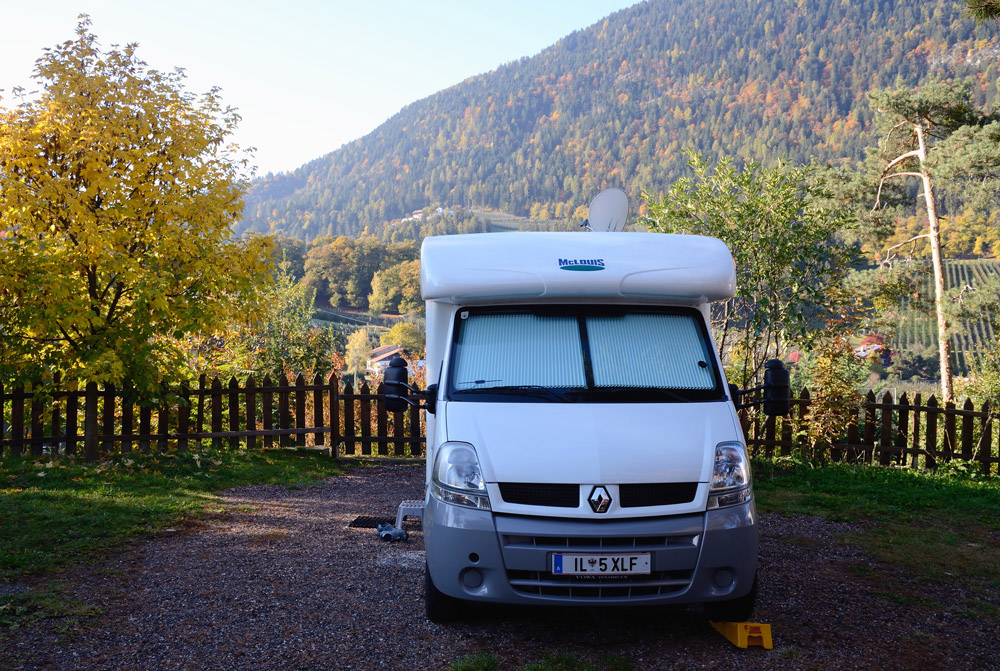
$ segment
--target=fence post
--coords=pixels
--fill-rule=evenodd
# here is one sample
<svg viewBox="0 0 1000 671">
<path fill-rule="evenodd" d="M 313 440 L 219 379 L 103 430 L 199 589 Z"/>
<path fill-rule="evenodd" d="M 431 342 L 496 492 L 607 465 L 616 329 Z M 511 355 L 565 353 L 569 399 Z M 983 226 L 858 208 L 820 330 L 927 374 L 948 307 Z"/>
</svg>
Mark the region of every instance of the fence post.
<svg viewBox="0 0 1000 671">
<path fill-rule="evenodd" d="M 928 469 L 935 469 L 937 465 L 937 426 L 939 418 L 937 412 L 938 404 L 936 398 L 932 395 L 927 403 L 927 418 L 926 422 L 927 426 L 925 441 L 925 464 Z"/>
<path fill-rule="evenodd" d="M 879 445 L 879 461 L 880 465 L 888 465 L 891 463 L 893 439 L 892 433 L 893 421 L 892 395 L 886 391 L 882 398 L 880 411 L 881 413 L 880 434 L 878 443 Z"/>
<path fill-rule="evenodd" d="M 59 454 L 60 450 L 60 443 L 64 443 L 64 437 L 62 433 L 62 415 L 58 401 L 60 397 L 65 395 L 64 390 L 65 388 L 62 383 L 62 373 L 56 372 L 53 379 L 54 389 L 52 395 L 52 408 L 50 442 L 53 454 Z M 0 449 L 0 456 L 2 456 L 2 449 Z"/>
<path fill-rule="evenodd" d="M 865 398 L 864 406 L 865 408 L 864 431 L 863 446 L 864 450 L 863 455 L 864 464 L 869 464 L 873 462 L 875 442 L 876 416 L 876 410 L 875 405 L 877 401 L 873 391 L 869 390 Z"/>
<path fill-rule="evenodd" d="M 75 454 L 78 440 L 78 430 L 79 386 L 78 381 L 74 380 L 67 389 L 66 424 L 66 454 Z"/>
<path fill-rule="evenodd" d="M 239 395 L 240 390 L 238 380 L 232 375 L 228 385 L 228 399 L 229 431 L 234 432 L 239 432 L 240 420 Z M 239 436 L 230 436 L 229 441 L 229 449 L 236 450 L 239 448 Z"/>
<path fill-rule="evenodd" d="M 405 441 L 406 435 L 405 431 L 406 419 L 406 415 L 404 411 L 394 412 L 392 417 L 393 435 L 393 452 L 394 456 L 405 456 L 407 443 Z"/>
<path fill-rule="evenodd" d="M 317 371 L 314 375 L 312 383 L 313 388 L 313 428 L 324 428 L 324 413 L 322 379 L 321 375 Z M 314 445 L 321 446 L 325 444 L 325 436 L 324 432 L 318 431 L 314 433 Z"/>
<path fill-rule="evenodd" d="M 256 431 L 256 384 L 252 374 L 248 376 L 246 383 L 246 398 L 245 419 L 246 431 L 251 432 Z M 257 446 L 257 436 L 249 435 L 247 438 L 247 450 L 255 450 Z"/>
<path fill-rule="evenodd" d="M 800 457 L 808 461 L 809 457 L 810 438 L 807 429 L 808 416 L 811 396 L 808 388 L 804 388 L 799 392 L 798 411 L 797 425 L 799 434 L 796 438 L 796 445 Z"/>
<path fill-rule="evenodd" d="M 913 408 L 913 419 L 912 430 L 910 438 L 911 452 L 911 467 L 915 469 L 919 467 L 919 458 L 921 450 L 920 445 L 921 422 L 920 421 L 922 405 L 921 404 L 921 394 L 917 393 L 914 397 Z M 922 413 L 926 416 L 926 412 Z"/>
<path fill-rule="evenodd" d="M 24 404 L 25 394 L 23 385 L 18 385 L 13 390 L 11 397 L 11 448 L 12 456 L 16 458 L 22 456 L 23 443 L 24 439 Z"/>
<path fill-rule="evenodd" d="M 305 380 L 303 374 L 299 373 L 296 378 L 295 383 L 295 428 L 302 431 L 306 428 L 306 399 Z M 304 447 L 306 444 L 306 435 L 304 432 L 296 433 L 295 442 L 298 447 Z"/>
<path fill-rule="evenodd" d="M 88 461 L 95 461 L 98 457 L 98 444 L 97 440 L 98 430 L 98 392 L 96 382 L 90 382 L 86 384 L 85 395 L 85 430 L 84 428 L 85 458 Z"/>
<path fill-rule="evenodd" d="M 376 389 L 376 431 L 378 438 L 378 455 L 388 455 L 388 442 L 389 438 L 388 434 L 387 417 L 387 413 L 384 406 L 384 383 L 380 382 Z"/>
<path fill-rule="evenodd" d="M 334 459 L 338 458 L 338 448 L 340 441 L 340 435 L 339 390 L 339 383 L 335 373 L 331 371 L 328 381 L 328 395 L 330 431 L 330 438 L 331 454 Z"/>
<path fill-rule="evenodd" d="M 198 397 L 198 403 L 196 415 L 196 427 L 199 434 L 204 432 L 204 409 L 206 393 L 206 384 L 207 382 L 205 373 L 199 376 Z M 199 439 L 199 448 L 200 444 L 201 439 Z"/>
<path fill-rule="evenodd" d="M 795 442 L 793 438 L 792 427 L 792 421 L 790 416 L 786 416 L 779 419 L 781 431 L 779 440 L 783 448 L 793 453 L 795 449 Z M 790 408 L 790 415 L 793 407 L 800 405 L 796 402 L 792 401 Z M 802 412 L 800 407 L 799 412 Z"/>
<path fill-rule="evenodd" d="M 367 382 L 363 382 L 359 391 L 360 401 L 360 423 L 362 454 L 367 455 L 372 455 L 371 426 L 371 404 L 370 389 Z"/>
<path fill-rule="evenodd" d="M 273 426 L 273 384 L 270 377 L 266 374 L 263 381 L 262 398 L 262 418 L 263 428 L 265 432 L 264 441 L 265 448 L 269 448 L 273 446 L 273 437 L 271 433 Z"/>
<path fill-rule="evenodd" d="M 974 455 L 973 448 L 974 436 L 973 438 L 974 420 L 973 414 L 975 410 L 971 399 L 967 398 L 963 406 L 964 413 L 962 417 L 961 446 L 961 459 L 968 461 L 972 460 Z"/>
<path fill-rule="evenodd" d="M 37 386 L 33 386 L 31 392 L 31 410 L 30 414 L 31 418 L 31 452 L 33 456 L 37 457 L 42 455 L 43 451 L 42 439 L 44 431 L 42 416 L 42 405 Z"/>
<path fill-rule="evenodd" d="M 787 451 L 783 449 L 776 441 L 776 417 L 772 415 L 767 415 L 764 419 L 764 424 L 763 428 L 764 434 L 764 439 L 767 445 L 771 445 L 777 447 L 779 453 L 783 456 L 787 456 Z"/>
<path fill-rule="evenodd" d="M 897 454 L 897 464 L 904 465 L 907 461 L 907 442 L 909 430 L 909 418 L 910 404 L 906 393 L 899 398 L 899 413 L 896 427 L 895 446 L 895 450 Z"/>
<path fill-rule="evenodd" d="M 101 446 L 102 454 L 105 456 L 113 452 L 115 429 L 115 420 L 116 390 L 115 385 L 108 383 L 105 386 L 103 396 L 104 402 L 102 416 L 102 428 L 101 430 L 105 437 L 101 442 Z"/>
<path fill-rule="evenodd" d="M 133 448 L 134 396 L 132 383 L 126 382 L 122 390 L 121 400 L 122 404 L 122 416 L 121 431 L 122 435 L 121 444 L 121 454 L 130 453 Z"/>
<path fill-rule="evenodd" d="M 424 437 L 424 450 L 419 449 L 420 442 L 417 441 L 422 437 L 421 424 L 421 418 L 420 409 L 414 405 L 409 407 L 410 431 L 410 437 L 415 439 L 409 444 L 413 446 L 410 450 L 411 456 L 422 453 L 426 454 L 426 437 Z"/>
<path fill-rule="evenodd" d="M 214 377 L 211 384 L 210 408 L 211 420 L 211 433 L 217 434 L 222 432 L 222 387 L 221 382 L 218 377 Z M 216 450 L 221 448 L 222 441 L 220 437 L 216 436 L 212 438 L 212 448 Z"/>
<path fill-rule="evenodd" d="M 140 405 L 139 447 L 141 453 L 150 453 L 151 418 L 151 408 L 147 405 Z"/>
<path fill-rule="evenodd" d="M 860 444 L 860 422 L 863 415 L 864 403 L 863 402 L 851 412 L 847 420 L 847 440 L 846 445 L 841 456 L 842 461 L 849 463 L 856 463 L 858 459 L 859 448 Z"/>
<path fill-rule="evenodd" d="M 343 423 L 344 427 L 344 455 L 355 456 L 356 450 L 355 436 L 356 428 L 354 419 L 355 415 L 354 410 L 354 397 L 352 383 L 349 381 L 344 384 L 343 392 L 344 406 L 344 419 Z"/>
<path fill-rule="evenodd" d="M 170 408 L 167 400 L 168 396 L 167 392 L 166 383 L 160 382 L 160 402 L 157 423 L 157 432 L 158 436 L 157 443 L 158 452 L 164 453 L 168 451 L 169 422 Z"/>
<path fill-rule="evenodd" d="M 286 376 L 283 374 L 279 377 L 278 384 L 278 400 L 279 430 L 283 430 L 291 428 L 291 418 L 289 404 L 289 384 Z M 279 439 L 279 446 L 288 446 L 291 442 L 291 437 L 286 434 L 282 434 Z"/>
<path fill-rule="evenodd" d="M 182 382 L 179 390 L 178 409 L 178 440 L 177 449 L 182 452 L 188 450 L 188 435 L 190 432 L 190 391 L 187 382 Z"/>
<path fill-rule="evenodd" d="M 956 452 L 957 440 L 957 431 L 955 410 L 956 406 L 954 402 L 950 400 L 945 403 L 944 427 L 945 431 L 943 449 L 945 461 L 951 461 L 954 457 Z"/>
</svg>

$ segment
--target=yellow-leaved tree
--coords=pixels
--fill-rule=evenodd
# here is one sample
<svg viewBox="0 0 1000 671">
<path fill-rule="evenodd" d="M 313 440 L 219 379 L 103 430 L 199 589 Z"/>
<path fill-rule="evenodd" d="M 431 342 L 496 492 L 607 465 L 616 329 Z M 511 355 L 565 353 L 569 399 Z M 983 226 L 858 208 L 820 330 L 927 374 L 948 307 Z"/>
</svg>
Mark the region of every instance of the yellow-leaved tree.
<svg viewBox="0 0 1000 671">
<path fill-rule="evenodd" d="M 129 380 L 139 389 L 153 390 L 161 379 L 179 379 L 186 353 L 183 344 L 189 336 L 211 332 L 251 299 L 266 280 L 270 239 L 234 240 L 230 226 L 241 216 L 250 156 L 228 141 L 240 117 L 222 104 L 217 88 L 199 97 L 183 90 L 183 72 L 159 73 L 137 58 L 135 45 L 101 51 L 87 16 L 81 16 L 75 39 L 44 51 L 32 76 L 42 87 L 36 94 L 22 95 L 20 105 L 0 109 L 0 375 L 5 383 L 42 383 L 58 371 L 68 379 L 118 383 Z"/>
</svg>

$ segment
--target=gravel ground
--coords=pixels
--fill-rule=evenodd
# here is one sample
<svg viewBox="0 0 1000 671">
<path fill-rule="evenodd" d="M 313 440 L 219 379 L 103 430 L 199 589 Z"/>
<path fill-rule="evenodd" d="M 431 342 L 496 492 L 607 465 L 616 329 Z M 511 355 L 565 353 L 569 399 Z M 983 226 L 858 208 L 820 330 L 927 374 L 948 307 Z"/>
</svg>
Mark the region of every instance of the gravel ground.
<svg viewBox="0 0 1000 671">
<path fill-rule="evenodd" d="M 416 521 L 406 523 L 411 536 L 406 543 L 382 543 L 373 530 L 347 527 L 361 515 L 392 517 L 400 500 L 423 497 L 423 466 L 391 466 L 362 469 L 298 491 L 268 486 L 243 487 L 224 493 L 224 513 L 192 528 L 159 534 L 101 565 L 63 575 L 78 598 L 101 608 L 101 614 L 78 623 L 55 621 L 0 634 L 0 669 L 112 670 L 119 669 L 289 670 L 294 669 L 442 669 L 463 655 L 484 651 L 497 655 L 509 669 L 556 651 L 591 659 L 617 654 L 631 659 L 636 669 L 946 669 L 950 671 L 1000 669 L 1000 625 L 963 614 L 965 596 L 945 586 L 908 585 L 926 598 L 916 604 L 879 596 L 907 586 L 906 577 L 895 576 L 892 591 L 879 580 L 889 569 L 875 566 L 863 552 L 836 540 L 853 526 L 805 516 L 762 515 L 760 596 L 754 620 L 772 625 L 774 649 L 738 649 L 713 630 L 695 609 L 475 609 L 465 622 L 444 626 L 429 623 L 423 616 L 423 542 Z"/>
</svg>

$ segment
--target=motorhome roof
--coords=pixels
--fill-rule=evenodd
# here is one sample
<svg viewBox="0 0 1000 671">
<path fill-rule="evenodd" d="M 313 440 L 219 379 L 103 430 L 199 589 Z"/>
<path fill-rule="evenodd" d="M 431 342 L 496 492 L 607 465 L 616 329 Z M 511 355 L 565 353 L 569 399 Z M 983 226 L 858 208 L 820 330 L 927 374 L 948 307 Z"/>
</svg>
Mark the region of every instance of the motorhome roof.
<svg viewBox="0 0 1000 671">
<path fill-rule="evenodd" d="M 421 251 L 421 289 L 424 300 L 468 304 L 538 299 L 547 300 L 574 300 L 588 298 L 651 300 L 695 305 L 731 298 L 735 290 L 735 267 L 731 253 L 720 239 L 702 236 L 629 232 L 609 233 L 563 232 L 505 233 L 434 236 L 424 239 Z"/>
</svg>

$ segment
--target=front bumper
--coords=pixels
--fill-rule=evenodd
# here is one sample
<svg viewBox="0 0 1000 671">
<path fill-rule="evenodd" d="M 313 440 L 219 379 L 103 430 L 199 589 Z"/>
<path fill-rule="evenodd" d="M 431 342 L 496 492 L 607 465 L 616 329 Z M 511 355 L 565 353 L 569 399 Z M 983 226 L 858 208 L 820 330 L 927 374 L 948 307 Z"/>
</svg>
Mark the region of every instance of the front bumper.
<svg viewBox="0 0 1000 671">
<path fill-rule="evenodd" d="M 500 514 L 445 504 L 431 496 L 424 512 L 423 522 L 428 568 L 437 590 L 456 598 L 500 603 L 605 605 L 644 604 L 686 604 L 741 597 L 751 590 L 757 566 L 758 535 L 754 502 L 700 514 L 604 521 L 527 517 Z M 650 552 L 652 574 L 638 576 L 556 576 L 551 573 L 552 552 L 597 553 Z"/>
</svg>

